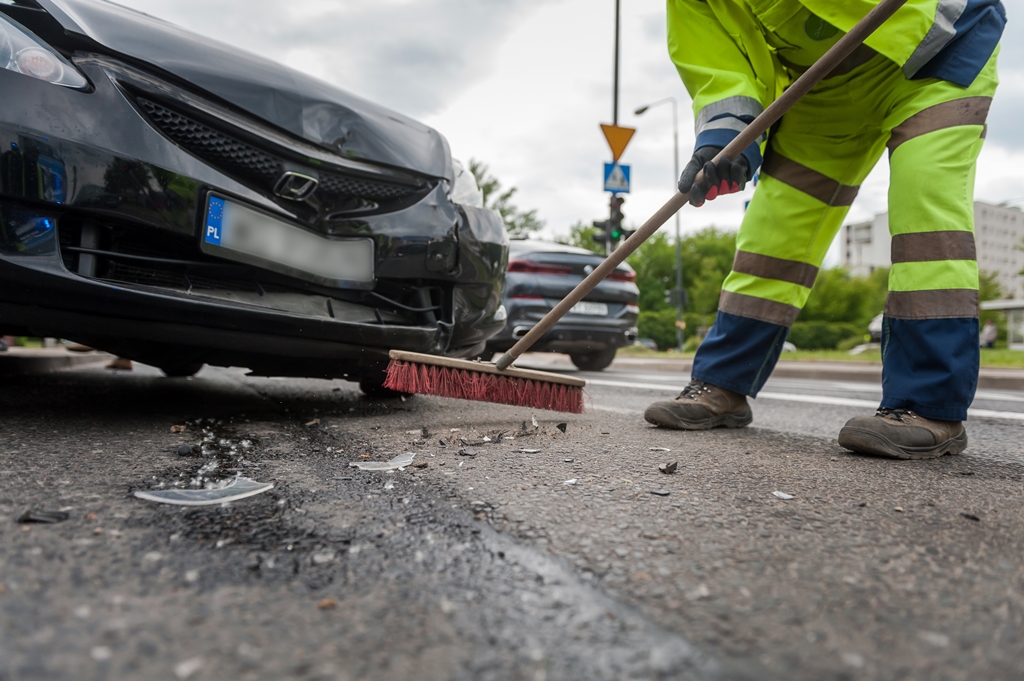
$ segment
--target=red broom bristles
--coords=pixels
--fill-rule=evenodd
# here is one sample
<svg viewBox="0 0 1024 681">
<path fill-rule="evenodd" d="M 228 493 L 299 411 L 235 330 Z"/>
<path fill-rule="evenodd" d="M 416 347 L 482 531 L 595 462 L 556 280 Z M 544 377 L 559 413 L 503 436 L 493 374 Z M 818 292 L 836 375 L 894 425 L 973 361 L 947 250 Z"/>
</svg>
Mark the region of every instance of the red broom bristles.
<svg viewBox="0 0 1024 681">
<path fill-rule="evenodd" d="M 384 387 L 400 392 L 488 402 L 579 414 L 583 412 L 583 389 L 567 385 L 453 368 L 392 360 L 389 365 Z"/>
</svg>

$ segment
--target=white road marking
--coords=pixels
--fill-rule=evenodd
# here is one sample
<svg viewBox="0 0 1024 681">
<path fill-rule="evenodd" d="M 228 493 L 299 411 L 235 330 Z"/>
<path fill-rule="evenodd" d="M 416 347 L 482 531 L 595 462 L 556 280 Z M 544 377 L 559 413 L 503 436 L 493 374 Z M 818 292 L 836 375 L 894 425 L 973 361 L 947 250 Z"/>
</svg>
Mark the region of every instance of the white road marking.
<svg viewBox="0 0 1024 681">
<path fill-rule="evenodd" d="M 877 401 L 837 397 L 825 395 L 809 395 L 763 391 L 758 394 L 758 399 L 764 399 L 806 403 L 874 409 L 879 405 Z M 612 381 L 601 379 L 587 379 L 589 385 L 647 390 L 676 393 L 681 391 L 681 386 L 670 386 L 654 383 L 633 383 L 622 381 Z M 1024 421 L 1024 413 L 989 410 L 985 409 L 968 409 L 968 417 L 981 418 L 1016 420 Z M 610 407 L 597 406 L 593 408 L 605 411 L 612 411 L 633 413 L 633 411 Z"/>
</svg>

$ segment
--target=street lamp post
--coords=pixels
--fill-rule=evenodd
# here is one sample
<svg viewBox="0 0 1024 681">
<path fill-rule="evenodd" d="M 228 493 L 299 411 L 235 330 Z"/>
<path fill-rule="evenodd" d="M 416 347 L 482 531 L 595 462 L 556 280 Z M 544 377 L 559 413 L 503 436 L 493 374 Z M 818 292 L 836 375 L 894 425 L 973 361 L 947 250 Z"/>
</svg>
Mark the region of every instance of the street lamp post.
<svg viewBox="0 0 1024 681">
<path fill-rule="evenodd" d="M 677 349 L 682 350 L 684 333 L 679 323 L 683 318 L 683 302 L 682 267 L 681 247 L 680 218 L 678 211 L 675 216 L 676 262 L 676 281 L 674 298 L 676 302 L 677 316 L 676 334 L 677 338 Z M 653 107 L 666 103 L 672 103 L 672 113 L 674 149 L 673 159 L 674 163 L 674 171 L 672 191 L 677 191 L 677 186 L 680 175 L 680 169 L 677 101 L 675 97 L 669 97 L 641 107 L 635 110 L 635 115 L 640 116 Z"/>
</svg>

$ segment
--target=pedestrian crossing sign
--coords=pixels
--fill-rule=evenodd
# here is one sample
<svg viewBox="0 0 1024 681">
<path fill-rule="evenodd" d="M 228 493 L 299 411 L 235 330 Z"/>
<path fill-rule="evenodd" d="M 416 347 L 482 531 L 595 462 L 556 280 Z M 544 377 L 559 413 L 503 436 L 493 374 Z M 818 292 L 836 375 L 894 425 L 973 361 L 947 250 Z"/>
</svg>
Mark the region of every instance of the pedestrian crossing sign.
<svg viewBox="0 0 1024 681">
<path fill-rule="evenodd" d="M 614 194 L 630 192 L 630 166 L 616 163 L 604 163 L 604 190 Z"/>
</svg>

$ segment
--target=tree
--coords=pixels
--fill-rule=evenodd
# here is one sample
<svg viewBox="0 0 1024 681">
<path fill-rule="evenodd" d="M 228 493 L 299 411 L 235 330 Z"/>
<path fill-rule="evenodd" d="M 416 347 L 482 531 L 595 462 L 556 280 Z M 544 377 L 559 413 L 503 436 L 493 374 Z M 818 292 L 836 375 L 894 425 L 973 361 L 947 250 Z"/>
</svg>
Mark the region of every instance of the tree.
<svg viewBox="0 0 1024 681">
<path fill-rule="evenodd" d="M 557 237 L 556 242 L 564 244 L 574 246 L 588 250 L 600 255 L 605 255 L 603 243 L 599 242 L 594 238 L 596 230 L 592 226 L 588 225 L 581 221 L 578 221 L 570 227 L 570 232 L 568 237 Z"/>
<path fill-rule="evenodd" d="M 475 178 L 478 186 L 482 193 L 484 206 L 497 211 L 501 216 L 510 235 L 517 236 L 524 236 L 533 231 L 538 231 L 546 224 L 536 216 L 536 210 L 522 211 L 510 202 L 517 191 L 517 187 L 511 187 L 504 191 L 499 180 L 489 174 L 489 167 L 478 160 L 471 159 L 469 163 L 469 169 Z"/>
</svg>

